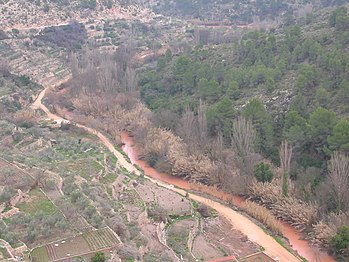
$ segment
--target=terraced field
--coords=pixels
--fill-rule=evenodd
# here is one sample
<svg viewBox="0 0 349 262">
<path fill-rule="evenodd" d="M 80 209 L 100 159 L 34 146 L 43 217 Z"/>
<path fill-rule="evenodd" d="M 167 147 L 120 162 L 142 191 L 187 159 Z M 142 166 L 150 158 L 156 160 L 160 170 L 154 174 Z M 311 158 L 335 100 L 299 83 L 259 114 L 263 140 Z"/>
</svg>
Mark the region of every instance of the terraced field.
<svg viewBox="0 0 349 262">
<path fill-rule="evenodd" d="M 92 231 L 85 234 L 83 236 L 87 243 L 91 251 L 95 251 L 100 250 L 106 248 L 115 246 L 118 241 L 115 235 L 107 228 L 106 228 L 96 231 Z"/>
<path fill-rule="evenodd" d="M 40 84 L 54 84 L 58 79 L 62 79 L 68 76 L 70 73 L 63 61 L 61 57 L 64 52 L 62 49 L 54 49 L 49 47 L 41 48 L 36 47 L 27 39 L 8 39 L 0 42 L 0 56 L 4 58 L 8 61 L 11 68 L 11 72 L 16 74 L 29 76 L 31 79 Z"/>
<path fill-rule="evenodd" d="M 97 251 L 109 249 L 114 247 L 120 242 L 117 238 L 111 231 L 109 228 L 103 228 L 103 229 L 92 231 L 82 234 L 75 236 L 75 237 L 58 241 L 36 248 L 31 252 L 32 261 L 37 262 L 58 261 L 63 259 L 86 255 L 93 253 Z"/>
</svg>

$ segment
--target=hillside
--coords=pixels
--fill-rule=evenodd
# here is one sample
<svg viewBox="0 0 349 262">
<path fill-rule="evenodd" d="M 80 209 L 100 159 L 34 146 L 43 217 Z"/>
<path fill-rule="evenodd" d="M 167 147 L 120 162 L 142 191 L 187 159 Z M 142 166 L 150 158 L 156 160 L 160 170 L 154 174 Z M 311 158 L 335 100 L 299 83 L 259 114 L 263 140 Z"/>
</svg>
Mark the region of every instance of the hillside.
<svg viewBox="0 0 349 262">
<path fill-rule="evenodd" d="M 349 23 L 348 4 L 340 6 L 344 1 L 263 1 L 187 1 L 43 0 L 31 1 L 0 0 L 0 185 L 0 259 L 13 260 L 17 254 L 25 261 L 89 261 L 99 251 L 104 252 L 107 261 L 208 261 L 225 257 L 235 257 L 247 261 L 268 256 L 283 261 L 298 261 L 301 255 L 314 262 L 314 253 L 328 261 L 347 261 L 349 254 L 349 159 Z"/>
<path fill-rule="evenodd" d="M 145 70 L 140 79 L 140 90 L 143 101 L 154 111 L 160 113 L 168 109 L 179 119 L 188 106 L 195 112 L 201 99 L 207 106 L 207 123 L 209 135 L 213 136 L 221 132 L 228 142 L 232 126 L 232 118 L 228 119 L 227 115 L 234 117 L 242 113 L 257 121 L 261 118 L 248 102 L 253 98 L 256 107 L 260 107 L 262 102 L 266 107 L 265 116 L 273 128 L 274 137 L 263 137 L 259 150 L 267 156 L 273 156 L 273 148 L 279 144 L 281 139 L 286 138 L 298 146 L 300 154 L 305 146 L 311 154 L 317 151 L 321 154 L 324 148 L 329 146 L 331 151 L 338 149 L 331 140 L 327 141 L 327 136 L 334 136 L 331 130 L 338 123 L 334 119 L 329 131 L 309 149 L 309 144 L 315 137 L 304 129 L 313 129 L 311 121 L 319 110 L 329 114 L 336 115 L 340 124 L 348 117 L 348 80 L 347 69 L 349 64 L 348 49 L 349 30 L 346 9 L 342 8 L 332 13 L 328 10 L 310 15 L 294 24 L 281 26 L 268 32 L 262 30 L 248 33 L 237 43 L 226 45 L 198 46 L 193 50 L 176 57 L 165 57 L 159 60 L 155 70 Z M 297 126 L 296 118 L 307 126 Z M 301 128 L 302 137 L 297 128 Z"/>
<path fill-rule="evenodd" d="M 289 1 L 279 0 L 268 1 L 264 0 L 251 1 L 251 0 L 236 1 L 218 0 L 220 1 L 204 0 L 195 1 L 191 0 L 163 1 L 154 1 L 149 1 L 151 8 L 157 13 L 188 19 L 197 19 L 209 22 L 218 21 L 235 24 L 243 24 L 258 23 L 261 21 L 271 22 L 283 18 L 289 18 L 293 16 L 302 16 L 314 9 L 321 9 L 324 7 L 343 4 L 346 2 L 342 0 L 324 0 L 320 1 L 312 0 L 308 1 L 298 0 Z"/>
</svg>

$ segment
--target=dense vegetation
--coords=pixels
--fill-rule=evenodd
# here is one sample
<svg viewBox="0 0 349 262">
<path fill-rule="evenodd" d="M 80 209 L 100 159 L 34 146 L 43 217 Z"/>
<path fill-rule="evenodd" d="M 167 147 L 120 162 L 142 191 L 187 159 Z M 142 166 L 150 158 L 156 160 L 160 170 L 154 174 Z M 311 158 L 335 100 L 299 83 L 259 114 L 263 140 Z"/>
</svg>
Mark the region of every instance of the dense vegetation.
<svg viewBox="0 0 349 262">
<path fill-rule="evenodd" d="M 263 0 L 252 1 L 250 0 L 236 1 L 218 0 L 220 1 L 204 0 L 195 1 L 193 0 L 178 0 L 176 1 L 156 1 L 156 4 L 153 9 L 157 12 L 164 13 L 168 15 L 175 15 L 188 18 L 198 18 L 204 20 L 209 19 L 214 21 L 218 17 L 234 22 L 243 23 L 252 23 L 254 18 L 257 18 L 261 20 L 266 20 L 268 19 L 273 20 L 278 18 L 278 16 L 283 16 L 290 17 L 295 12 L 299 12 L 304 8 L 307 3 L 316 6 L 328 6 L 346 3 L 344 0 L 322 0 L 321 2 L 312 0 L 293 1 L 275 0 L 271 1 Z"/>
<path fill-rule="evenodd" d="M 321 18 L 316 19 L 310 15 L 306 21 L 269 32 L 255 31 L 244 36 L 241 41 L 233 46 L 217 46 L 213 48 L 197 48 L 174 58 L 167 56 L 160 60 L 156 69 L 145 72 L 140 80 L 142 98 L 151 109 L 158 112 L 168 110 L 180 117 L 188 105 L 193 109 L 197 108 L 200 99 L 208 105 L 207 118 L 209 134 L 213 136 L 222 133 L 229 144 L 233 118 L 240 114 L 253 121 L 258 134 L 257 150 L 267 156 L 277 161 L 277 147 L 282 139 L 288 139 L 295 147 L 299 165 L 304 167 L 315 166 L 320 168 L 329 154 L 337 149 L 348 153 L 349 127 L 347 116 L 349 99 L 348 95 L 349 87 L 348 77 L 349 57 L 345 51 L 348 49 L 349 19 L 346 8 L 342 7 L 334 11 L 324 25 L 324 34 L 315 33 L 309 37 L 306 30 L 314 28 Z M 281 95 L 286 90 L 291 93 L 291 97 Z M 264 109 L 266 101 L 268 110 Z M 274 97 L 268 100 L 264 97 Z"/>
<path fill-rule="evenodd" d="M 339 261 L 348 261 L 348 235 L 347 231 L 349 176 L 349 123 L 348 118 L 349 106 L 349 17 L 347 8 L 343 6 L 338 8 L 307 15 L 304 19 L 293 21 L 288 18 L 284 25 L 270 31 L 261 30 L 248 33 L 237 42 L 231 45 L 218 45 L 209 47 L 200 45 L 178 56 L 174 56 L 168 51 L 165 56 L 158 61 L 157 67 L 143 72 L 140 78 L 140 86 L 141 98 L 155 114 L 155 124 L 163 128 L 170 129 L 183 138 L 190 148 L 195 148 L 194 138 L 201 137 L 201 152 L 217 163 L 209 142 L 216 137 L 222 137 L 226 149 L 232 148 L 239 157 L 230 163 L 237 163 L 242 174 L 254 174 L 257 181 L 262 183 L 253 184 L 248 194 L 254 199 L 271 209 L 274 214 L 304 229 L 312 226 L 314 241 L 328 247 Z M 248 158 L 248 142 L 255 137 L 253 150 L 281 167 L 281 174 L 275 176 L 275 170 L 270 170 L 268 164 L 259 163 Z M 188 135 L 188 123 L 192 122 L 196 111 L 199 125 L 191 130 L 194 134 Z M 208 138 L 202 140 L 200 119 L 206 120 Z M 231 181 L 225 177 L 222 186 L 241 183 L 236 178 Z M 241 118 L 252 122 L 254 133 Z M 244 153 L 238 145 L 239 140 L 245 148 Z M 201 117 L 199 112 L 205 112 L 206 118 Z M 223 178 L 224 169 L 219 169 Z"/>
<path fill-rule="evenodd" d="M 40 40 L 49 45 L 55 45 L 53 46 L 63 47 L 69 50 L 79 49 L 84 43 L 87 37 L 85 26 L 74 21 L 67 25 L 51 27 L 48 27 L 41 31 L 39 35 L 36 38 Z"/>
</svg>

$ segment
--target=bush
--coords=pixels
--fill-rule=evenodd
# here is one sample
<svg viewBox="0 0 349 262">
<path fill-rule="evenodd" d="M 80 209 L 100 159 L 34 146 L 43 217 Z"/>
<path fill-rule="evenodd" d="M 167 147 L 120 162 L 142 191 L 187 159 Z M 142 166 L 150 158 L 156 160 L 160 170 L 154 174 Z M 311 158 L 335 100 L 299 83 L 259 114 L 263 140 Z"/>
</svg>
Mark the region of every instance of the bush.
<svg viewBox="0 0 349 262">
<path fill-rule="evenodd" d="M 330 242 L 330 249 L 331 251 L 338 259 L 348 261 L 348 260 L 344 259 L 349 257 L 349 248 L 348 250 L 349 244 L 349 227 L 345 226 L 343 226 L 338 229 L 337 235 L 333 236 Z"/>
<path fill-rule="evenodd" d="M 210 217 L 210 214 L 209 209 L 206 205 L 202 204 L 200 204 L 200 205 L 197 209 L 197 210 L 200 214 L 201 216 L 205 218 Z"/>
<path fill-rule="evenodd" d="M 96 252 L 94 256 L 91 258 L 91 262 L 104 262 L 106 261 L 105 254 L 102 252 Z"/>
<path fill-rule="evenodd" d="M 45 190 L 50 191 L 54 190 L 56 188 L 56 184 L 55 180 L 50 179 L 46 179 L 48 180 L 45 180 L 45 185 L 44 183 Z"/>
<path fill-rule="evenodd" d="M 113 217 L 107 221 L 108 226 L 122 239 L 124 240 L 128 238 L 130 235 L 130 234 L 126 226 L 120 217 L 115 216 Z"/>
<path fill-rule="evenodd" d="M 256 165 L 254 171 L 254 175 L 256 178 L 258 182 L 263 182 L 263 183 L 267 182 L 271 182 L 273 178 L 273 174 L 270 170 L 270 165 L 262 162 Z"/>
<path fill-rule="evenodd" d="M 146 155 L 145 159 L 147 163 L 150 167 L 155 167 L 156 164 L 159 158 L 158 154 L 156 152 L 152 151 L 147 155 Z"/>
<path fill-rule="evenodd" d="M 156 221 L 161 222 L 159 221 L 165 222 L 167 219 L 167 215 L 166 210 L 161 207 L 157 205 L 155 205 L 153 206 L 148 208 L 147 210 L 148 216 L 154 219 L 154 221 Z"/>
<path fill-rule="evenodd" d="M 16 193 L 16 192 L 13 188 L 9 187 L 5 187 L 3 191 L 0 196 L 0 203 L 7 203 Z"/>
</svg>

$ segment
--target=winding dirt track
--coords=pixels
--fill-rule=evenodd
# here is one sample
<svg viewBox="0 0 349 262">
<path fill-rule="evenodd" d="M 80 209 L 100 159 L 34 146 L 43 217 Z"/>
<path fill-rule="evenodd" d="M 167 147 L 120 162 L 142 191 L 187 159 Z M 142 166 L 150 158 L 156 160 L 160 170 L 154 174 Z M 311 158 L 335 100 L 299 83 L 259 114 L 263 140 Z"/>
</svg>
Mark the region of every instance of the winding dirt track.
<svg viewBox="0 0 349 262">
<path fill-rule="evenodd" d="M 194 200 L 209 206 L 217 211 L 222 216 L 223 216 L 229 220 L 233 228 L 240 231 L 252 241 L 265 248 L 265 253 L 281 262 L 298 262 L 302 260 L 300 259 L 289 252 L 272 238 L 271 236 L 267 234 L 258 226 L 246 217 L 228 207 L 204 197 L 189 193 L 189 197 Z M 109 139 L 100 132 L 94 129 L 75 123 L 71 123 L 98 137 L 102 142 L 118 160 L 118 163 L 130 172 L 133 172 L 137 175 L 141 175 L 140 171 L 135 166 L 128 162 L 122 154 L 116 150 L 113 144 L 109 140 Z M 46 106 L 41 102 L 47 90 L 52 87 L 46 87 L 39 95 L 31 107 L 34 109 L 40 109 L 44 111 L 50 119 L 55 121 L 58 123 L 70 123 L 70 121 L 63 118 L 50 112 Z M 183 195 L 187 193 L 185 190 L 174 188 L 173 186 L 154 179 L 150 177 L 146 176 L 151 182 L 167 188 Z"/>
</svg>

